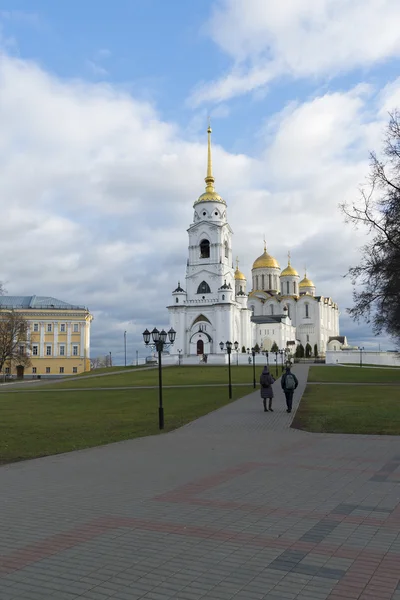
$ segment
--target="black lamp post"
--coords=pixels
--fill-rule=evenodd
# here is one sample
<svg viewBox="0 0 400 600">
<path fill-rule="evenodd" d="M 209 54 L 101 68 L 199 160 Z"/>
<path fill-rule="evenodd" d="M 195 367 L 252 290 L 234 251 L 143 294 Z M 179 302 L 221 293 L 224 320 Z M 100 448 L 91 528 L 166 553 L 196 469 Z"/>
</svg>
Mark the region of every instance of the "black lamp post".
<svg viewBox="0 0 400 600">
<path fill-rule="evenodd" d="M 278 355 L 279 351 L 276 351 L 275 354 L 275 363 L 276 377 L 278 377 Z"/>
<path fill-rule="evenodd" d="M 255 369 L 255 357 L 256 353 L 254 347 L 251 350 L 253 362 L 253 387 L 255 390 L 256 386 L 256 382 Z"/>
<path fill-rule="evenodd" d="M 262 352 L 265 355 L 266 359 L 266 363 L 268 367 L 269 365 L 269 352 L 266 350 Z"/>
<path fill-rule="evenodd" d="M 237 367 L 238 365 L 238 352 L 239 344 L 236 340 L 234 343 L 234 346 L 236 353 L 237 360 L 236 361 Z"/>
<path fill-rule="evenodd" d="M 229 399 L 232 399 L 232 393 L 231 372 L 231 359 L 232 343 L 228 340 L 225 345 L 226 345 L 226 349 L 228 356 L 228 372 L 229 382 L 228 387 L 229 395 Z M 222 352 L 224 348 L 224 343 L 221 341 L 219 345 L 221 350 Z"/>
<path fill-rule="evenodd" d="M 282 373 L 284 370 L 284 357 L 285 351 L 283 349 L 279 350 L 279 352 L 281 357 L 281 361 Z"/>
<path fill-rule="evenodd" d="M 360 367 L 362 367 L 362 352 L 364 351 L 364 347 L 359 347 L 360 353 Z"/>
<path fill-rule="evenodd" d="M 164 429 L 164 414 L 162 394 L 162 352 L 165 348 L 174 344 L 176 336 L 176 332 L 172 328 L 167 332 L 163 329 L 160 333 L 155 327 L 151 333 L 146 329 L 143 333 L 144 342 L 146 346 L 154 347 L 158 353 L 159 386 L 159 428 L 160 430 Z M 170 341 L 167 344 L 167 335 Z M 152 343 L 150 343 L 150 338 L 152 338 Z"/>
<path fill-rule="evenodd" d="M 125 368 L 127 365 L 127 331 L 124 331 L 124 348 Z"/>
</svg>

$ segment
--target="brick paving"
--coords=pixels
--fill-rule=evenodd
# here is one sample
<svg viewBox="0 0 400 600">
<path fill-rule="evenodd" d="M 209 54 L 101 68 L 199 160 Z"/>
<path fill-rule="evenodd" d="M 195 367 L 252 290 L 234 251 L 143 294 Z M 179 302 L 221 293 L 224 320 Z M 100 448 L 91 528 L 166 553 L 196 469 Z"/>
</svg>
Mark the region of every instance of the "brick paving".
<svg viewBox="0 0 400 600">
<path fill-rule="evenodd" d="M 397 437 L 311 434 L 289 428 L 293 414 L 287 414 L 278 382 L 273 413 L 263 413 L 259 391 L 171 433 L 0 467 L 0 600 L 142 600 L 264 600 L 400 600 L 400 445 Z M 307 366 L 297 366 L 300 387 L 295 397 L 295 410 L 307 379 Z"/>
</svg>

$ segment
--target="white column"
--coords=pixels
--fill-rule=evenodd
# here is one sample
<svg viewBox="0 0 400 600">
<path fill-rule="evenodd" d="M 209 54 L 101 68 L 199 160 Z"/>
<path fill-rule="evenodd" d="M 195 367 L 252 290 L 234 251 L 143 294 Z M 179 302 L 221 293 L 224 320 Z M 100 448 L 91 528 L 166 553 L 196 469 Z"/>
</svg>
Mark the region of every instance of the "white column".
<svg viewBox="0 0 400 600">
<path fill-rule="evenodd" d="M 69 321 L 67 324 L 67 350 L 66 354 L 68 358 L 69 357 L 71 356 L 71 329 L 72 325 Z"/>
<path fill-rule="evenodd" d="M 80 323 L 81 332 L 80 333 L 80 351 L 79 353 L 80 357 L 84 357 L 85 355 L 85 336 L 86 322 L 84 321 Z"/>
<path fill-rule="evenodd" d="M 54 357 L 58 356 L 58 322 L 54 322 L 53 325 L 53 355 Z"/>
<path fill-rule="evenodd" d="M 44 350 L 44 340 L 45 326 L 45 322 L 40 322 L 40 333 L 39 352 L 39 356 L 43 357 L 44 355 L 45 357 Z"/>
<path fill-rule="evenodd" d="M 86 329 L 85 346 L 85 354 L 87 359 L 91 358 L 90 357 L 90 321 L 87 321 L 85 325 Z"/>
</svg>

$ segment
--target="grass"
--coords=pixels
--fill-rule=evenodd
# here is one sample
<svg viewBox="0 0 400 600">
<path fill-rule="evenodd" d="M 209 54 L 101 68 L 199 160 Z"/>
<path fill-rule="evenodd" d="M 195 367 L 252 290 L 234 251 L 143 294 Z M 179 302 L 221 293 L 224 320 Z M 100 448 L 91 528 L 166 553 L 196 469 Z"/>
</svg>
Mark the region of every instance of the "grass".
<svg viewBox="0 0 400 600">
<path fill-rule="evenodd" d="M 337 386 L 313 385 L 307 386 L 292 426 L 312 432 L 362 434 L 377 434 L 400 435 L 400 395 L 397 386 L 381 388 L 366 386 Z"/>
<path fill-rule="evenodd" d="M 73 391 L 61 393 L 55 391 L 44 394 L 40 392 L 24 392 L 20 390 L 16 393 L 0 393 L 0 408 L 2 417 L 0 421 L 0 463 L 4 463 L 61 453 L 159 433 L 158 426 L 158 395 L 156 390 Z M 165 431 L 170 431 L 229 403 L 227 388 L 205 388 L 164 390 Z M 233 389 L 233 399 L 237 399 L 253 390 L 249 388 Z"/>
<path fill-rule="evenodd" d="M 64 381 L 52 382 L 51 386 L 58 389 L 93 387 L 115 387 L 153 385 L 158 385 L 158 369 L 151 369 L 142 371 L 121 373 L 114 375 L 88 378 L 81 381 Z M 163 368 L 163 385 L 176 385 L 217 384 L 227 384 L 228 380 L 228 366 L 202 366 L 196 367 L 186 366 Z M 232 383 L 245 383 L 252 384 L 253 378 L 253 370 L 251 366 L 238 366 L 234 365 L 231 369 L 232 379 Z M 259 366 L 256 369 L 256 380 L 257 384 L 263 367 Z"/>
<path fill-rule="evenodd" d="M 381 368 L 372 369 L 356 367 L 324 366 L 318 367 L 310 367 L 309 372 L 308 381 L 313 382 L 353 383 L 400 383 L 400 371 Z"/>
<path fill-rule="evenodd" d="M 78 377 L 101 374 L 109 372 L 115 372 L 139 368 L 148 368 L 154 365 L 129 365 L 125 366 L 105 367 L 89 370 L 74 376 Z"/>
</svg>

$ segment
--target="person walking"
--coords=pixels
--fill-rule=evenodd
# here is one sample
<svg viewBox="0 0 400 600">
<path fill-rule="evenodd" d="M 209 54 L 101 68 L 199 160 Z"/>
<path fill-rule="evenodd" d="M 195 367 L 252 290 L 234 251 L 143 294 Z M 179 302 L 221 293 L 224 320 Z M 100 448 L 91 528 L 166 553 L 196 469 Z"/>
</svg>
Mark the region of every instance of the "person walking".
<svg viewBox="0 0 400 600">
<path fill-rule="evenodd" d="M 269 371 L 269 367 L 265 366 L 260 377 L 260 387 L 261 385 L 260 393 L 263 400 L 264 412 L 268 412 L 268 410 L 273 412 L 272 405 L 272 400 L 274 396 L 273 392 L 272 385 L 275 381 L 274 377 L 273 377 Z M 267 409 L 267 399 L 269 400 L 269 404 Z"/>
<path fill-rule="evenodd" d="M 293 399 L 294 391 L 298 386 L 298 380 L 296 376 L 291 371 L 290 367 L 287 365 L 285 372 L 281 378 L 281 386 L 284 392 L 286 400 L 287 408 L 287 412 L 291 414 Z"/>
</svg>

